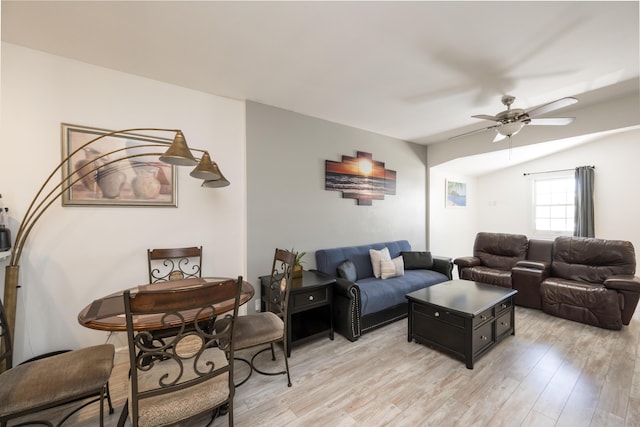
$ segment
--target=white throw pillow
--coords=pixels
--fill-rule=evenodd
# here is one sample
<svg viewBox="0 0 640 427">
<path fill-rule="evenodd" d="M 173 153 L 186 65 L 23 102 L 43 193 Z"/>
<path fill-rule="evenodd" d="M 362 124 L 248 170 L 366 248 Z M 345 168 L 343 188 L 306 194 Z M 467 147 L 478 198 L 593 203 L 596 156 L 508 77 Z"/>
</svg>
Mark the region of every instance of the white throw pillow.
<svg viewBox="0 0 640 427">
<path fill-rule="evenodd" d="M 398 256 L 392 260 L 385 260 L 381 261 L 381 278 L 386 279 L 390 278 L 404 275 L 404 262 L 402 256 Z"/>
<path fill-rule="evenodd" d="M 384 247 L 383 249 L 379 250 L 370 249 L 369 251 L 373 270 L 375 278 L 381 278 L 381 261 L 386 260 L 391 260 L 390 254 L 388 248 Z"/>
</svg>

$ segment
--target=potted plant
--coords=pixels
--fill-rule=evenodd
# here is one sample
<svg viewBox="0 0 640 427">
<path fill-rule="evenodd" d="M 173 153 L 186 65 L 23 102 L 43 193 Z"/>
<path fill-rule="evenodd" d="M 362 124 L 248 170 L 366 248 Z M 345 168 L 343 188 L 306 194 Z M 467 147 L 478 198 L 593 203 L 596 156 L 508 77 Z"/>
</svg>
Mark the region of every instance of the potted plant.
<svg viewBox="0 0 640 427">
<path fill-rule="evenodd" d="M 296 255 L 296 257 L 293 271 L 292 276 L 294 278 L 301 278 L 303 273 L 303 269 L 302 264 L 304 262 L 302 259 L 306 254 L 306 252 L 301 252 L 296 253 L 296 252 L 295 249 L 292 248 L 290 252 L 295 253 L 297 254 Z"/>
</svg>

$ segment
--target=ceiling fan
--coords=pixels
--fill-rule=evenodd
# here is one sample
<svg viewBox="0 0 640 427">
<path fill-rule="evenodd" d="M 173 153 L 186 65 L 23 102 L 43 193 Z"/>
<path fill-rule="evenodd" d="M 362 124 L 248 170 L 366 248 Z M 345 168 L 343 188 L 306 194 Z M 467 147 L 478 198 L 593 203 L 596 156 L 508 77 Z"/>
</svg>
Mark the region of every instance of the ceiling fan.
<svg viewBox="0 0 640 427">
<path fill-rule="evenodd" d="M 471 117 L 498 122 L 497 124 L 457 135 L 448 139 L 452 139 L 492 129 L 496 131 L 497 135 L 493 142 L 499 141 L 507 137 L 510 137 L 516 134 L 526 125 L 566 125 L 572 122 L 575 118 L 537 118 L 537 116 L 571 105 L 579 101 L 575 98 L 567 97 L 556 100 L 528 110 L 512 108 L 511 107 L 516 97 L 509 95 L 504 95 L 501 100 L 507 109 L 495 115 L 475 115 Z"/>
</svg>

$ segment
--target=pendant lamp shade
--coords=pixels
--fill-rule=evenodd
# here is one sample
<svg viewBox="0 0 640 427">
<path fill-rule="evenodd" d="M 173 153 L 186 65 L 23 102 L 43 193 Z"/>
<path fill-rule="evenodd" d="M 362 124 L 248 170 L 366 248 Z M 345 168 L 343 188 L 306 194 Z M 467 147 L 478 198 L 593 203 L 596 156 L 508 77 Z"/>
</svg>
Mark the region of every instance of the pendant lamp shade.
<svg viewBox="0 0 640 427">
<path fill-rule="evenodd" d="M 216 163 L 213 163 L 215 169 L 220 176 L 220 178 L 219 179 L 211 180 L 206 180 L 202 183 L 201 187 L 214 188 L 219 188 L 228 186 L 230 183 L 223 175 L 220 171 Z"/>
<path fill-rule="evenodd" d="M 193 157 L 182 132 L 181 131 L 177 131 L 172 144 L 169 148 L 163 155 L 159 157 L 159 160 L 169 164 L 181 166 L 193 166 L 197 164 L 197 160 Z"/>
<path fill-rule="evenodd" d="M 194 170 L 190 174 L 192 177 L 205 180 L 219 180 L 222 176 L 216 164 L 212 162 L 209 153 L 205 151 L 200 161 Z"/>
</svg>

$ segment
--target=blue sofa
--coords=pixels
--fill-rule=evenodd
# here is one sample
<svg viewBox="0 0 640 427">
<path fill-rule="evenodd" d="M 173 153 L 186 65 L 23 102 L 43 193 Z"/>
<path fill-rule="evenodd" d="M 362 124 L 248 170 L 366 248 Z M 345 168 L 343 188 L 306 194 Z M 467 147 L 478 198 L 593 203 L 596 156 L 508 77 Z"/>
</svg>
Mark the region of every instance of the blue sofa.
<svg viewBox="0 0 640 427">
<path fill-rule="evenodd" d="M 433 257 L 428 253 L 420 253 L 427 256 L 433 261 L 431 269 L 411 269 L 411 263 L 408 257 L 419 253 L 413 252 L 408 241 L 402 240 L 365 245 L 316 250 L 317 271 L 336 277 L 333 295 L 333 309 L 334 327 L 336 331 L 351 341 L 357 340 L 361 334 L 379 326 L 407 317 L 407 302 L 405 295 L 410 292 L 452 279 L 453 264 L 451 258 Z M 406 263 L 404 275 L 385 279 L 374 278 L 369 249 L 379 250 L 388 247 L 391 259 L 402 255 Z M 354 282 L 338 276 L 338 268 L 345 260 L 349 260 L 354 264 L 357 277 Z"/>
</svg>

